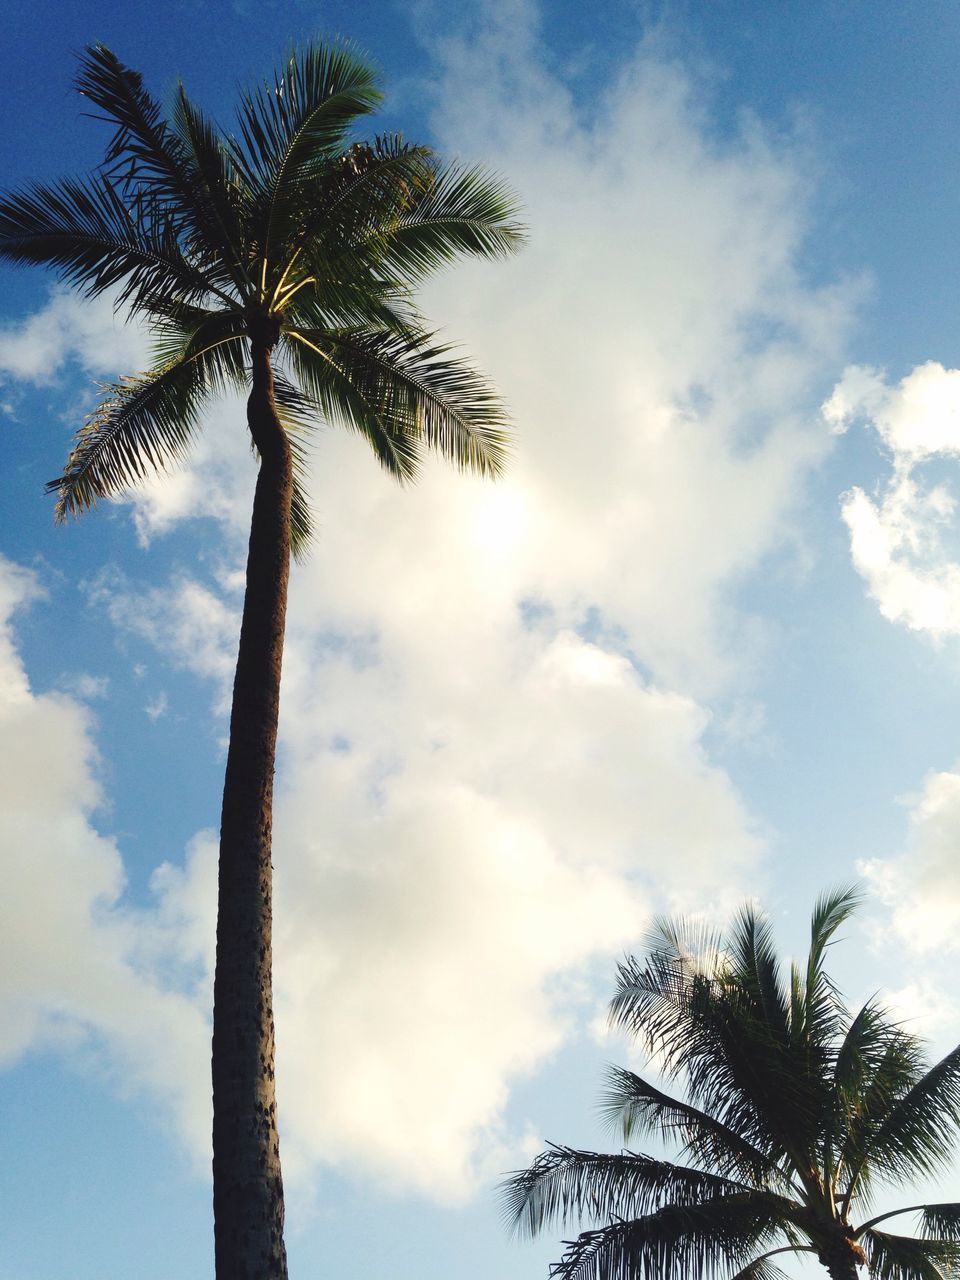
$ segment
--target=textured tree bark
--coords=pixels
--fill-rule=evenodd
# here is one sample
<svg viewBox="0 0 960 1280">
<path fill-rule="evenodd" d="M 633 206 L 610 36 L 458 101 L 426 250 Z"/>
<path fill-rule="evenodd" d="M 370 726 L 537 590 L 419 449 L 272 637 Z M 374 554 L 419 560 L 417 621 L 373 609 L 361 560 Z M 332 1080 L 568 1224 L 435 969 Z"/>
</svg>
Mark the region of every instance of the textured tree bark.
<svg viewBox="0 0 960 1280">
<path fill-rule="evenodd" d="M 866 1264 L 866 1255 L 856 1239 L 852 1228 L 839 1224 L 832 1239 L 822 1245 L 818 1252 L 818 1259 L 828 1272 L 832 1280 L 859 1280 L 859 1266 Z"/>
<path fill-rule="evenodd" d="M 270 358 L 277 332 L 264 321 L 251 328 L 253 379 L 248 405 L 248 423 L 261 460 L 254 501 L 239 652 L 235 678 L 222 809 L 212 1059 L 213 1095 L 213 1167 L 216 1280 L 287 1280 L 287 1267 L 283 1233 L 284 1210 L 275 1096 L 272 985 L 272 800 L 289 561 L 289 537 L 292 472 L 290 448 L 276 411 Z"/>
</svg>

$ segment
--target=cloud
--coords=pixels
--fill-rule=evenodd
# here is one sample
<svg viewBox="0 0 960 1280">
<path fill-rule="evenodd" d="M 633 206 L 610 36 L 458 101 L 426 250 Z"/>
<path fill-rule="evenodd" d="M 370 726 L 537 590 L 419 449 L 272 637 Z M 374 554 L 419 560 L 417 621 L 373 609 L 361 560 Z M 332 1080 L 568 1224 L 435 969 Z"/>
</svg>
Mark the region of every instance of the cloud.
<svg viewBox="0 0 960 1280">
<path fill-rule="evenodd" d="M 679 904 L 720 895 L 753 864 L 762 847 L 726 775 L 709 764 L 701 744 L 705 714 L 690 700 L 646 686 L 626 660 L 565 631 L 548 639 L 524 632 L 518 620 L 512 643 L 473 666 L 458 692 L 417 680 L 397 690 L 392 663 L 366 667 L 340 651 L 304 663 L 300 637 L 293 637 L 294 671 L 287 692 L 276 841 L 278 1025 L 285 1027 L 279 1059 L 287 1121 L 304 1161 L 360 1159 L 384 1178 L 447 1199 L 466 1194 L 509 1136 L 501 1116 L 512 1078 L 531 1071 L 571 1033 L 571 1018 L 587 995 L 569 984 L 592 956 L 610 957 L 635 942 L 648 915 L 651 883 Z"/>
<path fill-rule="evenodd" d="M 237 653 L 240 615 L 234 600 L 184 574 L 165 586 L 139 590 L 132 588 L 128 580 L 114 568 L 102 572 L 85 585 L 89 602 L 105 609 L 114 625 L 142 637 L 161 649 L 177 667 L 214 682 L 219 694 L 218 704 L 222 710 L 227 707 Z M 140 678 L 145 671 L 135 670 Z"/>
<path fill-rule="evenodd" d="M 59 683 L 61 688 L 82 701 L 88 701 L 107 698 L 109 689 L 109 677 L 104 675 L 98 676 L 81 672 L 62 676 Z"/>
<path fill-rule="evenodd" d="M 184 1136 L 205 1133 L 207 1104 L 193 1065 L 208 1043 L 205 1004 L 139 970 L 134 953 L 140 936 L 135 914 L 122 906 L 125 878 L 116 842 L 99 834 L 93 819 L 102 803 L 92 722 L 88 710 L 68 694 L 33 692 L 18 654 L 11 619 L 40 590 L 36 578 L 0 557 L 0 846 L 4 851 L 4 891 L 0 898 L 0 1065 L 8 1065 L 30 1050 L 54 1046 L 87 1059 L 93 1053 L 117 1089 L 160 1097 L 172 1111 Z"/>
<path fill-rule="evenodd" d="M 835 431 L 845 431 L 851 422 L 864 419 L 880 438 L 891 460 L 891 475 L 877 500 L 856 486 L 843 497 L 842 516 L 849 530 L 852 560 L 884 617 L 936 638 L 960 633 L 960 563 L 951 544 L 956 501 L 947 482 L 931 483 L 922 464 L 960 458 L 960 372 L 929 361 L 914 369 L 896 385 L 890 387 L 880 371 L 857 366 L 849 367 L 823 408 L 824 417 Z"/>
<path fill-rule="evenodd" d="M 74 363 L 91 375 L 108 377 L 137 371 L 145 367 L 148 359 L 148 338 L 142 325 L 128 316 L 117 313 L 112 296 L 103 296 L 94 300 L 85 300 L 62 287 L 54 287 L 43 307 L 19 324 L 0 327 L 0 376 L 41 385 L 55 381 L 67 365 Z"/>
<path fill-rule="evenodd" d="M 960 874 L 956 854 L 960 841 L 960 769 L 932 773 L 926 778 L 921 793 L 911 803 L 908 841 L 904 852 L 899 857 L 865 861 L 860 868 L 882 901 L 891 909 L 893 929 L 910 949 L 918 953 L 955 949 L 960 931 Z"/>
</svg>

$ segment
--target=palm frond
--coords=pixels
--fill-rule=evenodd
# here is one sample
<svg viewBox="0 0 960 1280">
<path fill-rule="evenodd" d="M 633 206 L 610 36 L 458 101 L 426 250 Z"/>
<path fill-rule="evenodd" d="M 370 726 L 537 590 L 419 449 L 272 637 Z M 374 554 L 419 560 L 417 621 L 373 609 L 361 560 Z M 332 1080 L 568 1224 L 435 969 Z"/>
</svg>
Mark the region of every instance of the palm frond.
<svg viewBox="0 0 960 1280">
<path fill-rule="evenodd" d="M 625 1141 L 629 1141 L 636 1135 L 652 1132 L 679 1141 L 681 1153 L 724 1176 L 745 1182 L 752 1186 L 785 1186 L 789 1183 L 778 1164 L 736 1132 L 712 1116 L 692 1105 L 670 1096 L 629 1070 L 610 1066 L 607 1072 L 609 1087 L 601 1099 L 600 1111 L 608 1121 L 619 1128 Z"/>
<path fill-rule="evenodd" d="M 423 331 L 423 322 L 407 293 L 398 289 L 394 282 L 371 275 L 364 265 L 341 261 L 335 271 L 328 272 L 322 259 L 324 251 L 319 242 L 304 248 L 298 272 L 289 274 L 279 296 L 278 309 L 282 312 L 284 327 L 304 330 L 317 329 L 330 330 L 379 329 L 399 335 Z M 297 288 L 306 277 L 306 286 Z"/>
<path fill-rule="evenodd" d="M 823 1047 L 829 1043 L 839 1030 L 842 1004 L 837 988 L 824 969 L 824 962 L 827 951 L 837 930 L 850 916 L 862 900 L 862 892 L 855 886 L 851 885 L 823 894 L 816 902 L 811 922 L 811 938 L 803 984 L 802 1012 L 799 1026 L 795 1018 L 792 1028 L 794 1039 L 799 1043 Z"/>
<path fill-rule="evenodd" d="M 783 1253 L 792 1253 L 813 1252 L 812 1246 L 792 1245 L 775 1249 L 754 1259 L 733 1276 L 729 1280 L 788 1280 L 787 1273 L 769 1260 L 772 1256 Z"/>
<path fill-rule="evenodd" d="M 230 268 L 237 247 L 224 238 L 224 227 L 211 201 L 210 190 L 176 131 L 165 120 L 160 106 L 145 89 L 141 75 L 125 66 L 108 47 L 99 44 L 89 47 L 81 58 L 76 87 L 116 129 L 106 151 L 106 169 L 127 196 L 139 204 L 151 201 L 175 227 L 189 256 L 203 263 L 221 291 L 238 282 Z"/>
<path fill-rule="evenodd" d="M 243 318 L 235 313 L 207 312 L 182 307 L 178 313 L 171 308 L 163 320 L 169 326 L 166 358 L 151 372 L 105 386 L 103 399 L 80 430 L 63 474 L 47 484 L 47 492 L 57 492 L 56 519 L 61 520 L 94 506 L 100 498 L 119 493 L 152 472 L 184 458 L 200 407 L 210 392 L 220 393 L 245 381 Z"/>
<path fill-rule="evenodd" d="M 725 961 L 722 935 L 700 921 L 677 917 L 673 919 L 657 918 L 646 937 L 645 958 L 627 957 L 618 965 L 616 990 L 609 1007 L 610 1023 L 637 1037 L 651 1055 L 660 1058 L 668 1075 L 674 1076 L 684 1070 L 685 1047 L 691 1028 L 693 991 L 700 985 L 710 988 L 722 972 Z"/>
<path fill-rule="evenodd" d="M 142 202 L 131 210 L 113 182 L 104 176 L 86 181 L 65 180 L 52 186 L 38 185 L 0 200 L 0 256 L 12 262 L 54 266 L 61 278 L 93 297 L 116 285 L 121 285 L 120 301 L 135 310 L 150 310 L 154 298 L 178 298 L 198 300 L 213 295 L 224 296 L 213 279 L 183 256 L 174 224 L 161 207 Z"/>
<path fill-rule="evenodd" d="M 569 1241 L 562 1260 L 550 1269 L 555 1280 L 708 1280 L 748 1266 L 753 1254 L 778 1230 L 776 1220 L 762 1205 L 724 1200 L 701 1206 L 668 1206 L 640 1219 L 617 1222 L 599 1229 L 582 1233 L 575 1241 Z"/>
<path fill-rule="evenodd" d="M 275 374 L 275 402 L 282 427 L 286 433 L 292 452 L 294 477 L 291 510 L 291 550 L 296 560 L 301 563 L 306 559 L 314 530 L 314 523 L 308 494 L 308 438 L 319 427 L 319 408 L 306 395 L 281 375 Z"/>
<path fill-rule="evenodd" d="M 831 1105 L 824 1114 L 823 1158 L 827 1176 L 837 1195 L 845 1172 L 858 1164 L 876 1127 L 886 1116 L 891 1099 L 899 1096 L 917 1080 L 919 1072 L 911 1052 L 911 1043 L 890 1020 L 884 1009 L 875 1001 L 868 1001 L 849 1022 L 838 1045 L 832 1051 Z"/>
<path fill-rule="evenodd" d="M 281 183 L 285 173 L 301 173 L 306 166 L 342 153 L 348 127 L 358 118 L 372 111 L 383 97 L 378 85 L 379 74 L 348 42 L 316 43 L 292 50 L 272 79 L 242 96 L 237 117 L 244 148 L 240 156 L 249 172 L 258 174 L 264 188 L 272 188 Z"/>
<path fill-rule="evenodd" d="M 950 1280 L 960 1274 L 960 1244 L 952 1240 L 919 1239 L 869 1229 L 859 1238 L 866 1254 L 871 1276 L 878 1280 Z"/>
<path fill-rule="evenodd" d="M 383 466 L 400 480 L 413 478 L 424 446 L 435 450 L 459 466 L 492 476 L 500 472 L 506 460 L 506 420 L 502 405 L 485 380 L 467 364 L 450 356 L 448 346 L 431 345 L 430 335 L 399 335 L 367 330 L 332 333 L 321 330 L 285 329 L 283 336 L 295 370 L 325 414 L 365 434 Z"/>
<path fill-rule="evenodd" d="M 241 141 L 232 148 L 233 161 L 245 176 L 249 188 L 257 193 L 253 226 L 265 276 L 283 265 L 298 234 L 303 232 L 310 188 L 318 170 L 344 152 L 347 129 L 356 119 L 374 109 L 382 96 L 377 86 L 377 72 L 347 44 L 316 44 L 292 52 L 273 80 L 241 98 L 238 116 Z"/>
<path fill-rule="evenodd" d="M 503 1184 L 505 1218 L 518 1233 L 533 1236 L 550 1224 L 567 1224 L 573 1217 L 598 1223 L 615 1217 L 636 1218 L 656 1211 L 665 1201 L 674 1205 L 696 1205 L 728 1196 L 761 1195 L 752 1188 L 707 1172 L 628 1152 L 613 1155 L 588 1152 L 552 1145 L 527 1169 L 516 1173 Z"/>
<path fill-rule="evenodd" d="M 808 1153 L 794 1149 L 794 1138 L 800 1136 L 805 1149 L 812 1140 L 818 1103 L 808 1076 L 795 1070 L 782 1030 L 777 1030 L 777 1012 L 784 1016 L 785 998 L 777 986 L 761 988 L 771 977 L 764 969 L 763 939 L 739 938 L 740 952 L 701 926 L 679 922 L 658 922 L 652 948 L 642 963 L 632 958 L 619 966 L 617 992 L 611 1005 L 611 1019 L 634 1030 L 671 1077 L 685 1076 L 689 1101 L 731 1129 L 775 1164 L 789 1150 L 798 1164 L 807 1167 Z M 772 1003 L 772 1015 L 765 1010 L 764 999 Z"/>
<path fill-rule="evenodd" d="M 876 1095 L 872 1110 L 875 1120 L 868 1125 L 850 1169 L 846 1198 L 849 1203 L 858 1188 L 858 1184 L 873 1174 L 887 1180 L 905 1180 L 913 1177 L 931 1175 L 948 1164 L 954 1153 L 955 1132 L 960 1124 L 960 1045 L 920 1076 L 919 1069 L 922 1059 L 918 1047 L 912 1038 L 902 1032 L 891 1038 L 887 1058 L 891 1064 L 886 1071 L 878 1070 L 870 1090 Z"/>
<path fill-rule="evenodd" d="M 242 297 L 249 298 L 254 295 L 254 285 L 249 274 L 247 261 L 245 219 L 249 212 L 249 197 L 231 160 L 224 140 L 214 124 L 188 99 L 182 84 L 178 86 L 171 120 L 171 129 L 189 163 L 192 183 L 198 196 L 203 202 L 205 219 L 211 224 L 217 243 L 216 261 Z"/>
<path fill-rule="evenodd" d="M 960 1203 L 950 1203 L 930 1204 L 922 1206 L 922 1235 L 927 1238 L 939 1238 L 960 1241 Z"/>
<path fill-rule="evenodd" d="M 189 361 L 181 361 L 161 370 L 105 386 L 103 399 L 79 431 L 62 476 L 48 483 L 47 492 L 57 492 L 56 518 L 60 521 L 94 506 L 99 499 L 122 492 L 152 471 L 158 471 L 185 456 L 206 387 L 197 365 Z"/>
<path fill-rule="evenodd" d="M 387 260 L 408 279 L 419 281 L 461 255 L 495 258 L 505 257 L 519 248 L 526 238 L 526 229 L 517 219 L 518 208 L 516 198 L 503 183 L 481 168 L 463 168 L 457 164 L 433 169 L 430 185 L 424 190 L 414 192 L 409 207 L 389 230 L 385 238 Z"/>
<path fill-rule="evenodd" d="M 769 921 L 758 913 L 751 903 L 741 910 L 736 920 L 730 946 L 735 968 L 734 981 L 738 990 L 748 994 L 755 1007 L 756 1016 L 773 1040 L 786 1045 L 789 1035 L 788 1001 L 781 982 L 779 961 Z"/>
<path fill-rule="evenodd" d="M 401 217 L 412 210 L 418 197 L 427 192 L 433 184 L 436 167 L 432 152 L 426 146 L 409 143 L 397 132 L 354 144 L 344 156 L 325 168 L 312 193 L 314 208 L 307 225 L 307 233 L 332 238 L 340 247 L 366 244 L 394 228 Z"/>
</svg>

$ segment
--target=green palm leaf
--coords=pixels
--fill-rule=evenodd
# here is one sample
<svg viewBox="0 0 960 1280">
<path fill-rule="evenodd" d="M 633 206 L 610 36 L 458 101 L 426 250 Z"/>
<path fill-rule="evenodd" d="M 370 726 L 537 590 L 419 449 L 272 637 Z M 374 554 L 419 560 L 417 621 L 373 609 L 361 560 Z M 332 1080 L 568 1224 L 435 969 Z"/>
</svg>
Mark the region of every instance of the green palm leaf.
<svg viewBox="0 0 960 1280">
<path fill-rule="evenodd" d="M 698 1205 L 728 1196 L 752 1196 L 753 1189 L 714 1174 L 631 1153 L 607 1155 L 551 1145 L 528 1169 L 515 1174 L 505 1184 L 505 1215 L 516 1231 L 535 1236 L 545 1225 L 568 1222 L 573 1216 L 599 1222 L 614 1217 L 638 1218 L 653 1212 L 665 1199 L 676 1205 Z"/>
<path fill-rule="evenodd" d="M 954 1241 L 918 1239 L 868 1229 L 860 1238 L 867 1256 L 870 1273 L 877 1280 L 950 1280 L 960 1274 L 960 1244 Z"/>
<path fill-rule="evenodd" d="M 432 448 L 459 466 L 493 476 L 502 469 L 506 456 L 505 415 L 502 406 L 487 384 L 468 364 L 450 357 L 447 345 L 429 345 L 429 335 L 403 335 L 361 330 L 332 333 L 321 330 L 290 329 L 284 334 L 292 365 L 326 415 L 339 418 L 366 436 L 384 467 L 402 481 L 414 477 L 424 447 Z M 342 414 L 347 405 L 350 422 Z"/>
<path fill-rule="evenodd" d="M 348 128 L 361 116 L 372 110 L 381 99 L 376 72 L 346 44 L 311 46 L 291 54 L 272 82 L 243 97 L 237 114 L 242 143 L 232 147 L 232 155 L 255 199 L 250 225 L 261 262 L 261 283 L 265 290 L 268 280 L 275 284 L 286 264 L 287 253 L 304 231 L 316 180 L 323 177 L 324 169 L 342 153 Z"/>
<path fill-rule="evenodd" d="M 56 518 L 61 521 L 94 506 L 100 498 L 121 493 L 151 473 L 183 459 L 194 430 L 205 388 L 194 367 L 190 362 L 179 362 L 163 370 L 106 385 L 101 402 L 78 433 L 63 474 L 47 484 L 47 491 L 57 493 Z"/>
<path fill-rule="evenodd" d="M 232 268 L 233 251 L 223 236 L 224 227 L 210 196 L 210 191 L 174 129 L 164 120 L 161 107 L 144 88 L 141 75 L 124 66 L 110 50 L 100 44 L 89 47 L 81 59 L 76 88 L 117 128 L 106 150 L 107 169 L 134 203 L 135 213 L 147 203 L 156 206 L 175 228 L 188 256 L 205 264 L 207 271 L 219 290 L 224 291 L 237 283 Z"/>
<path fill-rule="evenodd" d="M 625 1141 L 650 1132 L 680 1141 L 682 1153 L 715 1170 L 721 1175 L 744 1181 L 753 1186 L 779 1182 L 781 1175 L 780 1167 L 764 1153 L 722 1122 L 692 1105 L 670 1096 L 629 1070 L 609 1066 L 607 1073 L 609 1088 L 602 1097 L 600 1109 L 605 1118 L 619 1128 Z"/>
<path fill-rule="evenodd" d="M 899 1180 L 920 1175 L 931 1175 L 946 1166 L 953 1155 L 955 1131 L 960 1123 L 960 1045 L 917 1079 L 920 1056 L 911 1039 L 902 1033 L 892 1041 L 887 1056 L 891 1064 L 884 1075 L 879 1072 L 873 1087 L 878 1115 L 868 1131 L 851 1169 L 846 1194 L 848 1202 L 857 1191 L 860 1184 L 876 1173 L 888 1180 Z M 881 1107 L 884 1092 L 887 1099 L 886 1109 Z M 911 1087 L 902 1089 L 907 1080 Z"/>
<path fill-rule="evenodd" d="M 563 1280 L 705 1280 L 744 1268 L 754 1252 L 778 1230 L 775 1218 L 764 1204 L 745 1200 L 716 1202 L 694 1206 L 668 1206 L 652 1214 L 580 1234 L 577 1240 L 569 1242 L 562 1260 L 551 1269 L 551 1276 Z"/>
<path fill-rule="evenodd" d="M 925 1204 L 922 1209 L 922 1231 L 924 1236 L 930 1238 L 941 1238 L 960 1241 L 960 1203 Z"/>
<path fill-rule="evenodd" d="M 132 486 L 151 471 L 159 471 L 185 457 L 201 406 L 211 391 L 221 392 L 245 372 L 242 360 L 243 329 L 236 314 L 208 313 L 180 345 L 175 356 L 150 372 L 106 386 L 101 402 L 80 430 L 63 474 L 46 486 L 48 491 L 57 493 L 56 519 L 61 520 L 94 506 L 99 499 L 119 493 Z"/>
<path fill-rule="evenodd" d="M 215 280 L 182 254 L 174 223 L 160 206 L 147 200 L 132 208 L 124 201 L 114 183 L 104 176 L 82 182 L 68 179 L 54 186 L 38 186 L 0 199 L 0 255 L 13 262 L 54 266 L 61 278 L 93 297 L 114 286 L 123 285 L 118 299 L 136 311 L 150 311 L 153 297 L 195 299 L 221 294 Z"/>
<path fill-rule="evenodd" d="M 409 207 L 390 230 L 386 238 L 389 260 L 407 279 L 418 280 L 432 274 L 458 256 L 504 257 L 515 251 L 525 240 L 526 230 L 517 220 L 517 206 L 512 193 L 483 169 L 452 165 L 433 169 L 430 182 L 423 191 L 415 193 Z"/>
</svg>

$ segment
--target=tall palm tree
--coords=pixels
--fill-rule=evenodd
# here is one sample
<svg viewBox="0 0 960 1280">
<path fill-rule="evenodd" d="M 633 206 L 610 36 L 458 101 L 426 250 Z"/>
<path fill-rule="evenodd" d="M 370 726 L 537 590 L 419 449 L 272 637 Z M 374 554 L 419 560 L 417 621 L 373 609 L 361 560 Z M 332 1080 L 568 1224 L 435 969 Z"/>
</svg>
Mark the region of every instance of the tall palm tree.
<svg viewBox="0 0 960 1280">
<path fill-rule="evenodd" d="M 509 194 L 484 172 L 441 163 L 428 149 L 392 136 L 351 143 L 350 131 L 381 99 L 375 71 L 346 44 L 317 44 L 292 53 L 271 81 L 240 99 L 235 135 L 225 134 L 178 89 L 168 118 L 132 71 L 100 44 L 82 56 L 77 88 L 114 128 L 103 165 L 89 178 L 35 186 L 0 200 L 0 258 L 48 265 L 89 297 L 114 288 L 122 306 L 147 319 L 155 337 L 156 360 L 148 371 L 112 384 L 80 432 L 62 475 L 52 482 L 59 520 L 78 513 L 185 455 L 209 395 L 234 387 L 248 392 L 246 420 L 258 464 L 222 810 L 213 1041 L 213 1167 L 217 1275 L 223 1280 L 286 1277 L 274 1075 L 274 1030 L 271 987 L 271 847 L 272 795 L 289 559 L 304 548 L 311 528 L 304 479 L 305 435 L 318 423 L 338 423 L 364 435 L 385 470 L 402 482 L 413 478 L 424 448 L 433 448 L 459 466 L 495 476 L 505 460 L 506 417 L 495 395 L 477 373 L 432 336 L 413 302 L 413 289 L 425 276 L 460 255 L 502 256 L 522 239 Z"/>
<path fill-rule="evenodd" d="M 646 960 L 621 963 L 611 1022 L 635 1034 L 668 1080 L 682 1079 L 686 1097 L 674 1097 L 629 1070 L 612 1069 L 603 1109 L 629 1142 L 635 1134 L 656 1135 L 679 1143 L 682 1164 L 630 1151 L 607 1155 L 553 1146 L 505 1184 L 505 1207 L 515 1228 L 532 1234 L 555 1222 L 589 1222 L 550 1272 L 563 1280 L 682 1280 L 721 1277 L 737 1280 L 776 1280 L 784 1274 L 770 1259 L 783 1254 L 813 1253 L 834 1280 L 855 1280 L 862 1265 L 875 1280 L 936 1280 L 960 1274 L 960 1203 L 919 1204 L 866 1217 L 874 1192 L 940 1170 L 950 1159 L 960 1117 L 960 1047 L 929 1067 L 919 1039 L 894 1022 L 873 999 L 851 1014 L 823 966 L 829 943 L 859 901 L 855 889 L 823 895 L 813 913 L 809 956 L 784 979 L 767 922 L 749 905 L 741 911 L 727 939 L 685 921 L 656 923 Z M 919 1215 L 919 1235 L 901 1235 L 877 1228 L 897 1214 Z"/>
</svg>

